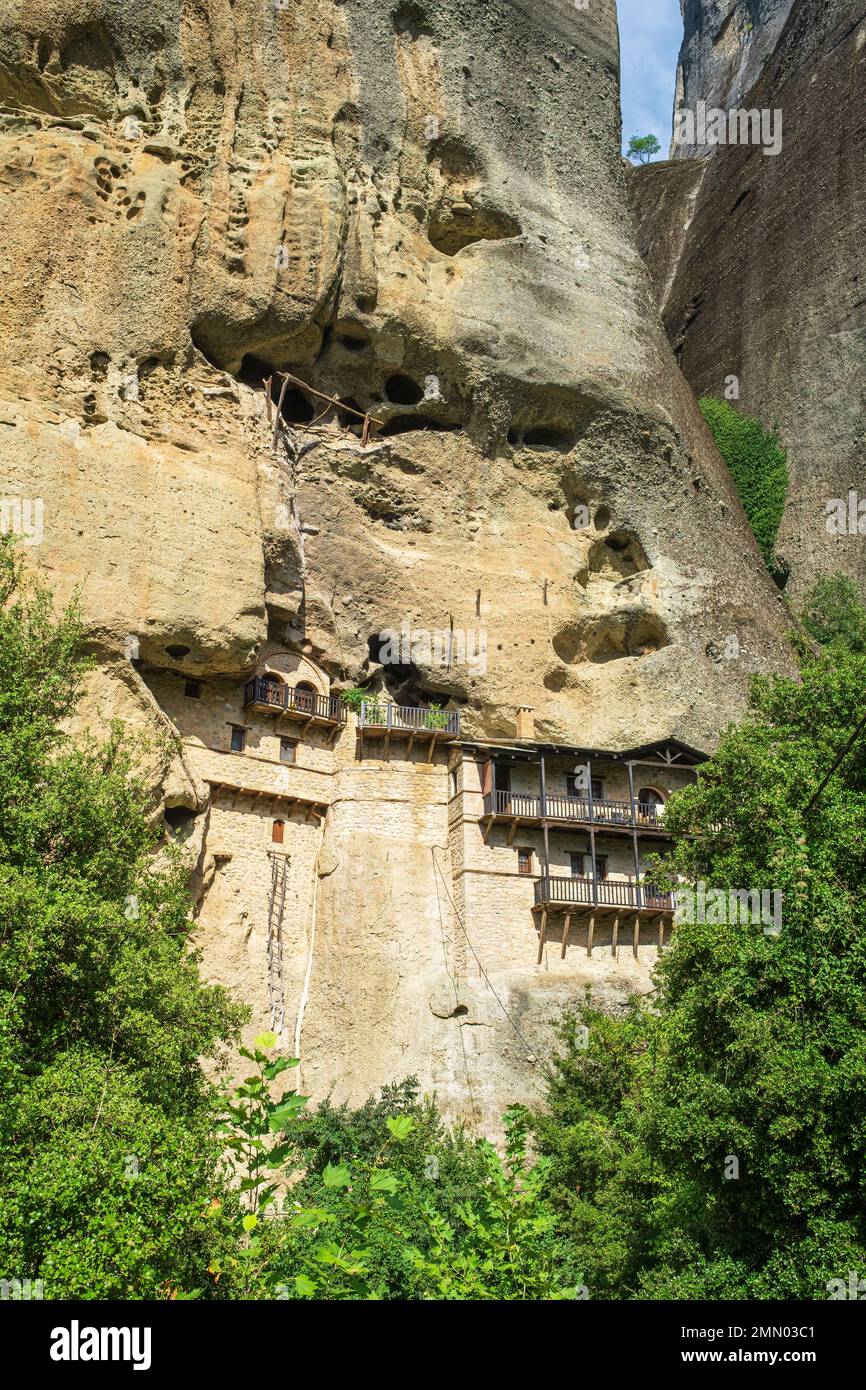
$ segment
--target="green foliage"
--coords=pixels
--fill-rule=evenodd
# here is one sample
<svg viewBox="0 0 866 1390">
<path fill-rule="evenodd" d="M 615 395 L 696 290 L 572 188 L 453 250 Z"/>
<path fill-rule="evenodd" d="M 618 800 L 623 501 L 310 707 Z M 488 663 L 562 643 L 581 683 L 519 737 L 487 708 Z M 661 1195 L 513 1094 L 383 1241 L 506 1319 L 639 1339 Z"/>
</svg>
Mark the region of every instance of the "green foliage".
<svg viewBox="0 0 866 1390">
<path fill-rule="evenodd" d="M 221 989 L 203 985 L 187 942 L 189 923 L 184 871 L 168 858 L 158 869 L 151 855 L 156 843 L 137 751 L 114 729 L 102 744 L 87 736 L 73 745 L 62 729 L 79 704 L 88 664 L 80 656 L 81 626 L 74 606 L 56 618 L 47 591 L 23 578 L 11 545 L 0 543 L 0 1206 L 0 1274 L 43 1279 L 46 1297 L 170 1297 L 198 1282 L 205 1231 L 201 1222 L 202 1196 L 211 1186 L 220 1150 L 212 1128 L 216 1098 L 204 1081 L 198 1061 L 234 1033 L 241 1016 Z"/>
<path fill-rule="evenodd" d="M 431 704 L 427 709 L 425 716 L 425 728 L 432 730 L 437 730 L 446 729 L 448 724 L 448 716 L 446 711 L 440 706 L 436 704 Z"/>
<path fill-rule="evenodd" d="M 860 590 L 856 583 L 840 571 L 831 575 L 820 578 L 806 595 L 803 614 L 803 624 L 810 636 L 822 645 L 830 647 L 840 644 L 849 651 L 861 654 L 866 653 L 866 614 L 860 602 Z"/>
<path fill-rule="evenodd" d="M 526 1151 L 527 1116 L 521 1107 L 513 1107 L 506 1115 L 506 1154 L 503 1160 L 485 1139 L 478 1146 L 483 1165 L 483 1178 L 471 1200 L 459 1205 L 453 1223 L 440 1214 L 430 1196 L 420 1206 L 429 1228 L 429 1248 L 424 1252 L 413 1246 L 409 1257 L 431 1286 L 427 1297 L 449 1300 L 560 1300 L 578 1297 L 578 1289 L 564 1287 L 559 1276 L 559 1253 L 554 1236 L 556 1217 L 546 1197 L 551 1163 L 543 1158 L 530 1166 Z"/>
<path fill-rule="evenodd" d="M 341 693 L 340 697 L 347 708 L 351 709 L 354 713 L 359 714 L 363 702 L 370 699 L 370 692 L 360 687 L 355 686 Z"/>
<path fill-rule="evenodd" d="M 626 154 L 629 158 L 636 159 L 642 164 L 646 164 L 661 151 L 661 146 L 657 138 L 653 133 L 643 136 L 631 136 Z"/>
<path fill-rule="evenodd" d="M 697 784 L 668 801 L 665 824 L 678 837 L 667 873 L 715 889 L 764 889 L 782 894 L 782 932 L 768 935 L 763 921 L 680 921 L 655 971 L 655 993 L 623 1018 L 608 1018 L 590 1006 L 564 1029 L 565 1053 L 553 1071 L 549 1112 L 538 1120 L 539 1148 L 553 1160 L 553 1191 L 592 1297 L 826 1299 L 828 1281 L 866 1267 L 866 949 L 861 906 L 866 885 L 863 827 L 866 816 L 866 744 L 857 744 L 810 812 L 807 803 L 863 712 L 866 658 L 837 642 L 825 658 L 805 660 L 800 681 L 778 678 L 756 681 L 748 719 L 728 731 Z"/>
<path fill-rule="evenodd" d="M 274 1118 L 286 1101 L 271 1102 L 264 1089 L 267 1057 L 256 1052 L 259 1076 L 247 1078 L 230 1105 L 230 1139 L 245 1210 L 221 1223 L 229 1251 L 210 1273 L 229 1280 L 231 1296 L 302 1297 L 330 1300 L 385 1299 L 545 1299 L 575 1296 L 558 1280 L 554 1214 L 546 1198 L 548 1164 L 528 1164 L 525 1151 L 526 1118 L 516 1113 L 509 1118 L 507 1154 L 503 1161 L 488 1142 L 470 1140 L 461 1129 L 448 1131 L 431 1102 L 419 1100 L 414 1080 L 393 1086 L 355 1111 L 326 1104 L 305 1115 L 302 1098 L 294 1097 L 288 1132 L 275 1144 L 266 1136 L 281 1123 Z M 267 1170 L 284 1168 L 282 1201 Z"/>
<path fill-rule="evenodd" d="M 781 580 L 786 571 L 783 562 L 774 559 L 773 550 L 781 521 L 789 480 L 786 454 L 773 434 L 765 432 L 759 421 L 739 413 L 728 402 L 709 397 L 702 397 L 699 404 L 720 451 L 731 473 L 739 496 L 768 568 Z"/>
</svg>

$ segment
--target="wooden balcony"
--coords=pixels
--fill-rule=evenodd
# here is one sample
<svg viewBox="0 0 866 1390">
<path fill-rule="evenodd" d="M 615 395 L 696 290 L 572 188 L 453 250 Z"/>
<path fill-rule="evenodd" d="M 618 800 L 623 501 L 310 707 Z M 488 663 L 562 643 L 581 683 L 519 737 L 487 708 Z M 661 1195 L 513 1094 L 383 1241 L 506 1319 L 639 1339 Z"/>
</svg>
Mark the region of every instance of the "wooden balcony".
<svg viewBox="0 0 866 1390">
<path fill-rule="evenodd" d="M 575 797 L 548 795 L 545 802 L 541 797 L 505 791 L 494 791 L 483 796 L 483 817 L 489 823 L 496 822 L 540 826 L 546 821 L 553 826 L 593 827 L 606 831 L 631 834 L 635 827 L 641 833 L 665 837 L 663 809 L 649 803 Z"/>
<path fill-rule="evenodd" d="M 535 907 L 559 909 L 605 909 L 624 913 L 645 912 L 653 915 L 673 917 L 675 911 L 673 894 L 661 893 L 646 883 L 636 884 L 633 880 L 593 879 L 580 876 L 550 876 L 543 876 L 535 882 Z"/>
<path fill-rule="evenodd" d="M 384 737 L 386 754 L 391 738 L 407 738 L 409 752 L 416 740 L 429 743 L 431 755 L 437 743 L 452 741 L 460 736 L 460 711 L 447 711 L 429 707 L 401 706 L 384 701 L 362 701 L 360 706 L 358 723 L 362 738 L 367 734 Z"/>
<path fill-rule="evenodd" d="M 664 947 L 665 926 L 673 926 L 675 910 L 673 894 L 661 893 L 648 884 L 631 881 L 594 880 L 583 877 L 544 876 L 536 881 L 533 913 L 540 912 L 537 964 L 541 965 L 550 922 L 555 917 L 561 918 L 561 959 L 566 957 L 572 921 L 576 919 L 587 926 L 586 954 L 592 956 L 596 926 L 604 923 L 610 926 L 611 953 L 615 957 L 617 953 L 621 921 L 632 925 L 632 946 L 634 957 L 638 957 L 642 924 L 657 926 L 659 951 Z"/>
<path fill-rule="evenodd" d="M 306 724 L 321 724 L 336 730 L 347 721 L 346 708 L 338 696 L 321 696 L 311 691 L 289 687 L 283 680 L 266 677 L 258 677 L 246 683 L 244 693 L 244 706 L 261 713 L 301 720 Z"/>
</svg>

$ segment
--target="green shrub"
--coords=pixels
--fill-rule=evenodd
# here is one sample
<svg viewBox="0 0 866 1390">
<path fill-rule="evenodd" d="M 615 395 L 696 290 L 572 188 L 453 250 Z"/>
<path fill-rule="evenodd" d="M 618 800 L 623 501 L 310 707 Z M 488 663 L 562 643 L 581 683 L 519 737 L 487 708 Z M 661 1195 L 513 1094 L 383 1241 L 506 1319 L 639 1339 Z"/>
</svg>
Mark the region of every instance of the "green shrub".
<svg viewBox="0 0 866 1390">
<path fill-rule="evenodd" d="M 728 402 L 709 397 L 702 397 L 699 404 L 720 451 L 731 473 L 739 496 L 768 568 L 781 583 L 787 569 L 784 563 L 774 558 L 773 551 L 782 516 L 789 480 L 787 456 L 774 435 L 765 431 L 759 421 L 739 413 Z"/>
<path fill-rule="evenodd" d="M 433 704 L 428 709 L 425 716 L 425 727 L 430 730 L 439 730 L 446 729 L 448 724 L 448 717 L 447 713 L 441 706 Z"/>
<path fill-rule="evenodd" d="M 832 646 L 838 643 L 848 650 L 861 654 L 866 652 L 866 614 L 861 603 L 859 586 L 840 571 L 817 580 L 804 599 L 803 624 L 809 634 L 823 646 Z"/>
</svg>

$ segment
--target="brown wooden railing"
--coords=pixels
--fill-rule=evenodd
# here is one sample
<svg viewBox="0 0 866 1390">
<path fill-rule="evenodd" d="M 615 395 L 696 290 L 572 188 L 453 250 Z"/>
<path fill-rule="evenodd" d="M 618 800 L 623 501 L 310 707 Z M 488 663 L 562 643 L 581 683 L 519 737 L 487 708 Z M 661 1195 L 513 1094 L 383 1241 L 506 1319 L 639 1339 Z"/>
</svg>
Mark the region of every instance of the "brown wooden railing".
<svg viewBox="0 0 866 1390">
<path fill-rule="evenodd" d="M 610 879 L 594 881 L 590 878 L 581 876 L 560 877 L 551 875 L 542 877 L 535 882 L 535 901 L 537 905 L 553 903 L 591 905 L 630 908 L 644 908 L 661 912 L 670 912 L 674 911 L 673 894 L 660 893 L 650 885 Z"/>
<path fill-rule="evenodd" d="M 555 795 L 546 797 L 546 818 L 550 820 L 624 827 L 631 827 L 633 823 L 630 801 L 579 798 Z M 484 795 L 484 815 L 499 815 L 538 819 L 544 816 L 542 797 L 497 790 Z M 635 802 L 635 819 L 638 827 L 663 827 L 663 815 L 659 814 L 660 808 L 644 803 Z"/>
<path fill-rule="evenodd" d="M 359 723 L 361 728 L 437 733 L 460 736 L 460 711 L 447 711 L 429 707 L 400 706 L 386 701 L 362 701 L 359 712 Z"/>
<path fill-rule="evenodd" d="M 344 723 L 347 717 L 345 707 L 338 696 L 321 696 L 311 691 L 289 687 L 284 681 L 259 676 L 245 684 L 244 705 L 262 704 L 275 711 L 281 710 L 335 723 Z"/>
</svg>

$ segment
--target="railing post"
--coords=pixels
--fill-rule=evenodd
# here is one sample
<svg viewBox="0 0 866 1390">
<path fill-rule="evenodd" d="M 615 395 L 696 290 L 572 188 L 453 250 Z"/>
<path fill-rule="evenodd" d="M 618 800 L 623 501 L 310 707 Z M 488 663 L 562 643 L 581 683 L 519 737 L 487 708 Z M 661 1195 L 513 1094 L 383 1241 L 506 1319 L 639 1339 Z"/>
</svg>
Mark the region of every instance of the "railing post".
<svg viewBox="0 0 866 1390">
<path fill-rule="evenodd" d="M 642 905 L 641 883 L 637 822 L 634 787 L 633 765 L 630 761 L 627 765 L 629 786 L 631 819 L 635 873 L 636 897 L 636 906 L 639 910 Z"/>
</svg>

